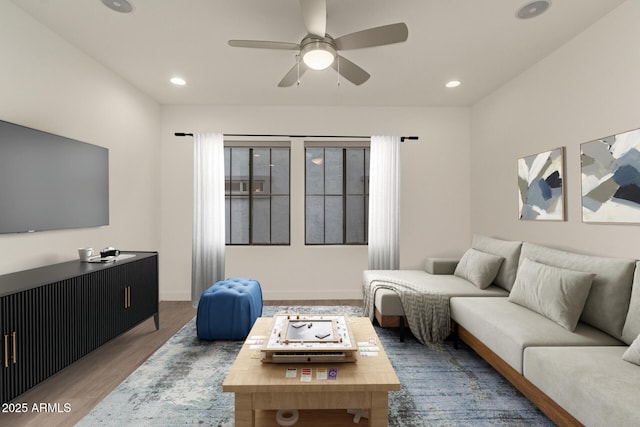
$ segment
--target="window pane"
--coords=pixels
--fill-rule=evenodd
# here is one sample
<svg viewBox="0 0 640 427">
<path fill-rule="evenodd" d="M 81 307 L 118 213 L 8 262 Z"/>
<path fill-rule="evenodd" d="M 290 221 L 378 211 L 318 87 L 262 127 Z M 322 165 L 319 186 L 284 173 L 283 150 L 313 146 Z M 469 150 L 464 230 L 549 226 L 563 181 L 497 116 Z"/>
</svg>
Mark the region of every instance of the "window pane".
<svg viewBox="0 0 640 427">
<path fill-rule="evenodd" d="M 252 233 L 252 243 L 262 244 L 269 243 L 270 239 L 271 216 L 270 209 L 270 200 L 268 197 L 254 196 L 252 206 L 253 210 L 252 215 L 253 226 Z"/>
<path fill-rule="evenodd" d="M 248 186 L 249 176 L 249 148 L 241 148 L 233 147 L 231 150 L 231 194 L 235 195 L 240 194 L 246 194 L 249 190 Z"/>
<path fill-rule="evenodd" d="M 287 148 L 273 148 L 271 151 L 271 190 L 272 194 L 288 195 L 290 190 L 289 179 L 290 172 L 289 149 Z"/>
<path fill-rule="evenodd" d="M 306 178 L 306 195 L 319 195 L 324 194 L 324 148 L 306 148 L 306 162 L 305 166 Z"/>
<path fill-rule="evenodd" d="M 287 244 L 290 242 L 289 233 L 290 226 L 289 215 L 290 209 L 288 196 L 272 196 L 271 203 L 271 243 L 276 244 Z"/>
<path fill-rule="evenodd" d="M 326 196 L 325 201 L 325 222 L 326 226 L 325 231 L 325 244 L 343 244 L 343 198 L 340 196 Z"/>
<path fill-rule="evenodd" d="M 249 198 L 244 196 L 242 197 L 236 197 L 231 199 L 231 204 L 230 208 L 231 214 L 231 244 L 249 244 Z"/>
<path fill-rule="evenodd" d="M 369 194 L 370 166 L 370 149 L 366 147 L 365 152 L 365 194 Z M 368 217 L 368 211 L 367 213 L 367 219 Z"/>
<path fill-rule="evenodd" d="M 226 214 L 225 221 L 225 244 L 230 244 L 231 235 L 230 210 L 230 201 L 229 197 L 225 197 L 225 216 Z"/>
<path fill-rule="evenodd" d="M 231 148 L 227 147 L 224 148 L 225 181 L 225 195 L 229 195 L 230 194 L 231 184 L 231 180 L 230 176 L 231 170 L 230 171 L 231 159 L 230 161 L 231 153 Z M 229 235 L 230 234 L 227 234 L 227 239 Z"/>
<path fill-rule="evenodd" d="M 364 194 L 365 182 L 365 166 L 364 149 L 347 149 L 346 153 L 347 169 L 346 167 L 347 177 L 346 186 L 347 194 Z"/>
<path fill-rule="evenodd" d="M 324 197 L 320 196 L 306 196 L 306 244 L 320 244 L 324 243 Z"/>
<path fill-rule="evenodd" d="M 347 196 L 346 203 L 346 243 L 365 243 L 365 197 L 363 196 Z"/>
<path fill-rule="evenodd" d="M 343 194 L 343 149 L 339 148 L 325 148 L 325 194 L 338 195 Z"/>
<path fill-rule="evenodd" d="M 270 148 L 255 148 L 252 150 L 253 172 L 253 183 L 251 191 L 255 194 L 270 194 L 270 183 L 271 179 L 270 174 Z"/>
<path fill-rule="evenodd" d="M 364 207 L 365 205 L 365 238 L 364 243 L 368 243 L 368 231 L 369 223 L 368 219 L 369 209 L 369 198 L 368 194 L 365 198 Z"/>
</svg>

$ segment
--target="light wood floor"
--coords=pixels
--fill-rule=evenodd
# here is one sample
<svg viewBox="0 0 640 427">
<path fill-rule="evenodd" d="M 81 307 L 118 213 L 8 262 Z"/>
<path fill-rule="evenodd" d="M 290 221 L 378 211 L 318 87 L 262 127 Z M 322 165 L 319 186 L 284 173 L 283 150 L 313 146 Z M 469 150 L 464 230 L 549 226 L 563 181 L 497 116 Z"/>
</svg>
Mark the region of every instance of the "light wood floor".
<svg viewBox="0 0 640 427">
<path fill-rule="evenodd" d="M 157 332 L 152 319 L 147 320 L 133 329 L 111 341 L 32 389 L 15 399 L 12 403 L 26 403 L 29 409 L 27 413 L 0 413 L 0 426 L 21 427 L 60 427 L 73 426 L 134 371 L 165 342 L 196 315 L 196 311 L 188 301 L 160 301 L 160 328 Z M 323 300 L 307 301 L 293 300 L 289 301 L 279 300 L 277 301 L 264 301 L 264 305 L 362 305 L 362 300 Z M 34 404 L 38 407 L 43 404 L 56 412 L 33 412 Z M 65 413 L 65 404 L 70 405 L 70 410 Z"/>
</svg>

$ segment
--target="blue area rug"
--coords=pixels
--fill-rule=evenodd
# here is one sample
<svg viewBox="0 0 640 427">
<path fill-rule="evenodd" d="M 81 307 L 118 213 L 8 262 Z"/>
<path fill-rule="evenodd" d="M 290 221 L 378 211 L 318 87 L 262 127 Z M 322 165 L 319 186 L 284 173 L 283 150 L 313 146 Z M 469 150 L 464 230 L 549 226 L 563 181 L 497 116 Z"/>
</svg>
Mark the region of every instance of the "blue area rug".
<svg viewBox="0 0 640 427">
<path fill-rule="evenodd" d="M 491 367 L 471 350 L 463 346 L 456 350 L 449 341 L 440 349 L 427 348 L 409 336 L 401 344 L 396 331 L 376 327 L 376 331 L 402 384 L 401 391 L 389 393 L 389 426 L 401 427 L 420 426 L 553 426 L 553 423 Z M 188 323 L 76 425 L 81 426 L 170 426 L 196 425 L 211 426 L 233 426 L 234 400 L 232 393 L 222 393 L 221 385 L 243 342 L 227 341 L 202 341 L 196 338 L 195 319 Z M 341 306 L 307 306 L 301 307 L 265 306 L 263 316 L 271 316 L 277 313 L 297 313 L 362 315 L 361 307 Z"/>
</svg>

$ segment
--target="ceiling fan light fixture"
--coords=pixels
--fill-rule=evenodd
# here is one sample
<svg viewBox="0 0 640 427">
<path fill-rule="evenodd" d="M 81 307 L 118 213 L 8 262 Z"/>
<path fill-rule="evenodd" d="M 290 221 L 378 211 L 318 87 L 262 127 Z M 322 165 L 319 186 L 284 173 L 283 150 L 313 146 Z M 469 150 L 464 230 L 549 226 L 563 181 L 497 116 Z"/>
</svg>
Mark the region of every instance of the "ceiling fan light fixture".
<svg viewBox="0 0 640 427">
<path fill-rule="evenodd" d="M 301 57 L 305 64 L 310 68 L 316 70 L 323 70 L 331 66 L 337 54 L 335 49 L 331 44 L 324 41 L 313 41 L 304 46 L 301 51 Z"/>
</svg>

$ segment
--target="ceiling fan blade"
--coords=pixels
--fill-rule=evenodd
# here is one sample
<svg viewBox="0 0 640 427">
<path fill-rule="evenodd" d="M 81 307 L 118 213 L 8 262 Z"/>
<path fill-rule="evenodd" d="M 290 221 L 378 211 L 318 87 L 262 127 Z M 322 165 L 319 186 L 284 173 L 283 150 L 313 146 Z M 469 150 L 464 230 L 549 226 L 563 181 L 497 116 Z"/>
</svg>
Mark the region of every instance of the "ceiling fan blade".
<svg viewBox="0 0 640 427">
<path fill-rule="evenodd" d="M 337 55 L 337 57 L 332 64 L 332 68 L 339 72 L 339 74 L 356 85 L 360 85 L 368 80 L 370 76 L 366 71 L 357 65 L 340 55 Z"/>
<path fill-rule="evenodd" d="M 291 86 L 298 81 L 298 78 L 302 76 L 306 72 L 308 68 L 304 62 L 300 61 L 294 65 L 287 73 L 283 78 L 278 85 L 278 87 L 287 87 Z M 297 70 L 299 66 L 299 71 Z"/>
<path fill-rule="evenodd" d="M 405 23 L 396 23 L 360 31 L 345 35 L 334 40 L 338 50 L 344 50 L 364 48 L 396 43 L 406 41 L 408 37 L 408 29 Z"/>
<path fill-rule="evenodd" d="M 314 35 L 321 37 L 325 37 L 326 33 L 326 21 L 327 17 L 326 4 L 326 0 L 300 0 L 300 4 L 302 12 L 304 23 L 308 33 Z"/>
<path fill-rule="evenodd" d="M 301 45 L 294 43 L 281 42 L 269 41 L 247 40 L 229 40 L 228 44 L 233 47 L 257 48 L 266 49 L 295 50 L 299 50 Z"/>
</svg>

